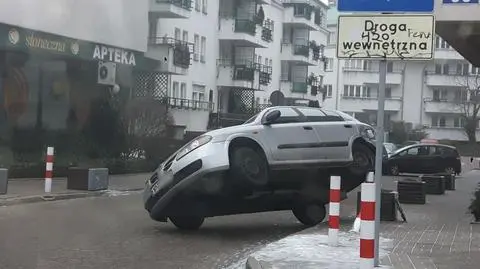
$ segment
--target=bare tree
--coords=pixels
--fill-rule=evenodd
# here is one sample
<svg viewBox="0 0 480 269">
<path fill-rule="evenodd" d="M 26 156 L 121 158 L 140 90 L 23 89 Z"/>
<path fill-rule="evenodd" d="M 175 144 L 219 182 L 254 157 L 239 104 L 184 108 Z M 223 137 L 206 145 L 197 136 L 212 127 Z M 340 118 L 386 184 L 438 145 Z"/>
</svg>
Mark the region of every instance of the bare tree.
<svg viewBox="0 0 480 269">
<path fill-rule="evenodd" d="M 474 143 L 476 142 L 476 135 L 477 123 L 480 118 L 480 74 L 465 74 L 467 75 L 456 76 L 455 79 L 456 84 L 460 87 L 462 92 L 460 98 L 456 98 L 455 102 L 458 109 L 462 114 L 462 118 L 465 120 L 463 125 L 464 131 L 468 138 L 469 142 Z"/>
</svg>

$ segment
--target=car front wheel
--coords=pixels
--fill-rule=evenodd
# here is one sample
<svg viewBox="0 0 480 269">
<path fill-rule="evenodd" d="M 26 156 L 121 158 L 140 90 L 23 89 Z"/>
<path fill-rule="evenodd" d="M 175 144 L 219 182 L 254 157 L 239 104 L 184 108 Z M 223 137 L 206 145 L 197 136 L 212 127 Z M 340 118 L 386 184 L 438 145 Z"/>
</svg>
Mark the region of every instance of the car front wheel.
<svg viewBox="0 0 480 269">
<path fill-rule="evenodd" d="M 169 218 L 172 223 L 178 228 L 182 230 L 197 230 L 201 227 L 204 222 L 204 217 L 198 216 L 170 216 Z"/>
<path fill-rule="evenodd" d="M 231 175 L 235 178 L 237 182 L 242 183 L 246 183 L 250 184 L 254 186 L 263 186 L 267 184 L 269 179 L 268 170 L 268 164 L 265 158 L 261 153 L 254 149 L 249 147 L 239 147 L 233 149 L 231 156 Z"/>
<path fill-rule="evenodd" d="M 292 209 L 292 211 L 295 217 L 303 224 L 307 226 L 312 226 L 316 225 L 320 223 L 325 219 L 326 215 L 326 209 L 324 204 L 305 204 L 301 205 L 298 205 Z"/>
<path fill-rule="evenodd" d="M 373 170 L 375 156 L 373 151 L 366 146 L 360 143 L 354 143 L 352 147 L 352 151 L 353 163 L 349 168 L 350 172 L 355 175 L 363 175 Z"/>
</svg>

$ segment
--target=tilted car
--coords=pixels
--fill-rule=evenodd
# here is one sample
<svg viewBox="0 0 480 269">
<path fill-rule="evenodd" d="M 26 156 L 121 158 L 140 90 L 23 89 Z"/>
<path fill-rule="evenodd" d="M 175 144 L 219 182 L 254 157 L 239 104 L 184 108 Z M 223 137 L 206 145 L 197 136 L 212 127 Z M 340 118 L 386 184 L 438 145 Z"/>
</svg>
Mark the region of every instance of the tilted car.
<svg viewBox="0 0 480 269">
<path fill-rule="evenodd" d="M 164 222 L 168 219 L 180 229 L 199 229 L 206 217 L 270 211 L 291 210 L 300 222 L 306 225 L 315 225 L 322 221 L 326 214 L 325 206 L 328 202 L 330 174 L 342 176 L 342 196 L 360 185 L 374 166 L 375 147 L 372 142 L 374 138 L 373 128 L 342 112 L 316 108 L 280 106 L 265 109 L 241 125 L 210 131 L 192 140 L 164 161 L 146 182 L 144 193 L 144 206 L 154 220 Z"/>
</svg>

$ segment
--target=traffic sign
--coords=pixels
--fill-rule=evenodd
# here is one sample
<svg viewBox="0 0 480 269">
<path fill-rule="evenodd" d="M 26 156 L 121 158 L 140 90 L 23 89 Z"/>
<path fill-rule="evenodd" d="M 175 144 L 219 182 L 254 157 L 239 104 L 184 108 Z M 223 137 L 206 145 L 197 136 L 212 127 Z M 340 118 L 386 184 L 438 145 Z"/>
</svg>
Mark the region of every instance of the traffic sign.
<svg viewBox="0 0 480 269">
<path fill-rule="evenodd" d="M 443 0 L 443 3 L 446 4 L 479 4 L 480 2 L 479 0 Z"/>
<path fill-rule="evenodd" d="M 434 0 L 338 0 L 337 9 L 341 12 L 392 12 L 396 13 L 409 12 L 433 12 L 434 8 Z M 453 1 L 459 1 L 457 0 L 450 0 Z M 475 1 L 479 0 L 472 0 Z"/>
<path fill-rule="evenodd" d="M 406 15 L 400 14 L 380 15 L 382 14 L 374 15 L 342 15 L 338 17 L 337 42 L 337 58 L 342 59 L 352 59 L 356 58 L 361 59 L 393 59 L 428 60 L 433 58 L 435 33 L 434 29 L 435 23 L 434 15 Z"/>
</svg>

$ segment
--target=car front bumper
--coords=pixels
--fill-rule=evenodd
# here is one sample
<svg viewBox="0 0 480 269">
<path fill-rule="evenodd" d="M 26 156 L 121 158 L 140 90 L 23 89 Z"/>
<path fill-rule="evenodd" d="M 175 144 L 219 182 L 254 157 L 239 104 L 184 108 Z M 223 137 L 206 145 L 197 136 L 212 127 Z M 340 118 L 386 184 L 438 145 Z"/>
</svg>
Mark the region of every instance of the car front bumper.
<svg viewBox="0 0 480 269">
<path fill-rule="evenodd" d="M 168 204 L 178 193 L 187 188 L 199 179 L 211 173 L 228 170 L 229 166 L 228 151 L 228 145 L 224 142 L 216 142 L 214 143 L 208 143 L 194 150 L 179 160 L 173 160 L 170 166 L 168 164 L 173 156 L 169 157 L 167 161 L 163 162 L 150 178 L 146 180 L 143 195 L 143 201 L 145 209 L 149 212 L 152 219 L 159 220 L 166 220 L 166 216 L 164 216 L 164 210 Z"/>
</svg>

